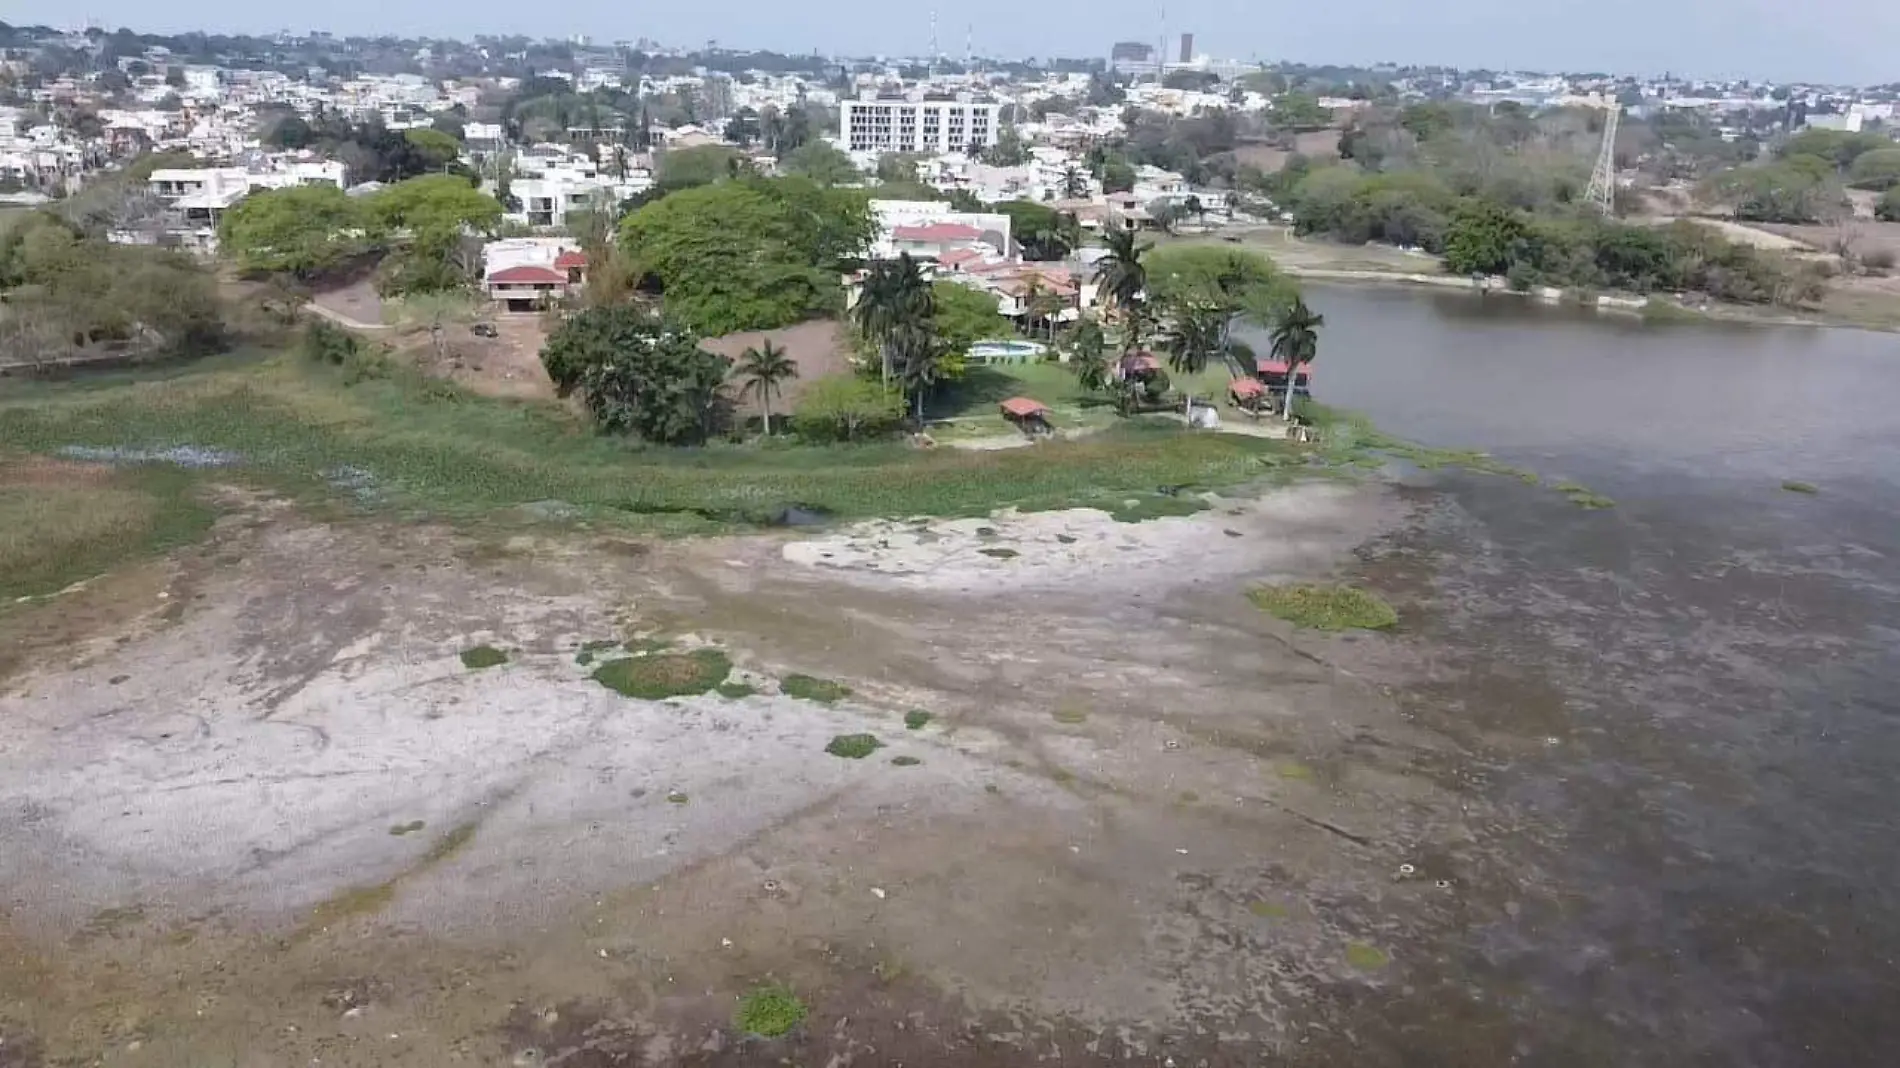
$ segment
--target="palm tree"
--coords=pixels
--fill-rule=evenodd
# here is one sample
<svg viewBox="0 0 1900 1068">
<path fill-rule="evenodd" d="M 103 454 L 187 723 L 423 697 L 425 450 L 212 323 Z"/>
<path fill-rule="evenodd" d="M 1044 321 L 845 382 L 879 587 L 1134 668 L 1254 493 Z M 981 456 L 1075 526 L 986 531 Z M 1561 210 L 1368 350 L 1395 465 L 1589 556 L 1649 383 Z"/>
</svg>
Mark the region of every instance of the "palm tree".
<svg viewBox="0 0 1900 1068">
<path fill-rule="evenodd" d="M 1141 262 L 1142 256 L 1153 247 L 1151 243 L 1140 243 L 1134 230 L 1110 229 L 1104 239 L 1107 255 L 1098 263 L 1094 278 L 1104 299 L 1111 305 L 1119 308 L 1133 320 L 1139 317 L 1138 308 L 1142 301 L 1147 282 L 1145 266 Z M 1133 348 L 1131 329 L 1130 341 L 1124 348 Z"/>
<path fill-rule="evenodd" d="M 943 342 L 934 334 L 929 320 L 903 324 L 890 335 L 890 348 L 896 359 L 896 369 L 901 387 L 911 400 L 917 429 L 921 431 L 924 425 L 923 406 L 925 396 L 941 378 L 941 359 L 944 354 Z"/>
<path fill-rule="evenodd" d="M 1071 162 L 1065 166 L 1061 178 L 1061 189 L 1065 199 L 1080 199 L 1088 196 L 1088 180 L 1086 172 Z"/>
<path fill-rule="evenodd" d="M 1093 392 L 1107 387 L 1110 383 L 1109 366 L 1106 356 L 1106 339 L 1098 322 L 1092 317 L 1084 317 L 1079 323 L 1074 333 L 1072 360 L 1079 385 L 1086 390 Z"/>
<path fill-rule="evenodd" d="M 934 301 L 930 285 L 923 277 L 919 264 L 907 253 L 901 253 L 896 261 L 877 261 L 871 267 L 853 311 L 854 322 L 865 336 L 878 343 L 880 349 L 883 381 L 888 385 L 893 369 L 892 336 L 901 329 L 926 323 L 934 316 Z"/>
<path fill-rule="evenodd" d="M 1180 375 L 1197 375 L 1204 371 L 1211 359 L 1222 352 L 1226 313 L 1216 304 L 1183 301 L 1172 309 L 1172 315 L 1163 339 L 1170 368 Z M 1184 389 L 1184 417 L 1191 419 L 1192 393 Z"/>
<path fill-rule="evenodd" d="M 1279 315 L 1271 332 L 1271 353 L 1275 360 L 1284 362 L 1287 366 L 1283 414 L 1290 418 L 1296 380 L 1301 367 L 1310 363 L 1317 357 L 1318 329 L 1324 325 L 1324 316 L 1312 312 L 1300 297 L 1295 297 L 1291 304 Z"/>
<path fill-rule="evenodd" d="M 798 374 L 797 364 L 789 358 L 784 348 L 775 345 L 766 337 L 758 348 L 748 347 L 742 352 L 735 371 L 743 382 L 739 397 L 743 401 L 756 392 L 762 408 L 764 435 L 769 437 L 772 431 L 771 399 L 780 394 L 780 384 L 787 379 L 796 378 Z"/>
</svg>

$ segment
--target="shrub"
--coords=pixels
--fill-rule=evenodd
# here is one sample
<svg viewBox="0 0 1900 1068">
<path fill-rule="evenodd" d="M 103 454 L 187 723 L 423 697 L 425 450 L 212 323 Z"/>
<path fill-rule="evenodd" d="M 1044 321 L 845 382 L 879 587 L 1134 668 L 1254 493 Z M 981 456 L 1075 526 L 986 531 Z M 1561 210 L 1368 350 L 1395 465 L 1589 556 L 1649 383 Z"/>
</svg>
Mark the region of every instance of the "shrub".
<svg viewBox="0 0 1900 1068">
<path fill-rule="evenodd" d="M 859 733 L 834 736 L 824 750 L 834 756 L 849 759 L 863 759 L 882 747 L 882 743 L 873 735 L 866 733 Z"/>
<path fill-rule="evenodd" d="M 767 984 L 755 988 L 742 997 L 734 1018 L 735 1025 L 745 1033 L 769 1038 L 782 1036 L 797 1027 L 807 1017 L 808 1009 L 789 986 L 781 984 Z"/>
<path fill-rule="evenodd" d="M 854 441 L 889 435 L 898 429 L 904 417 L 903 399 L 897 391 L 884 389 L 879 383 L 848 374 L 838 374 L 819 379 L 808 388 L 794 408 L 792 423 L 797 435 L 814 442 Z"/>
<path fill-rule="evenodd" d="M 1394 626 L 1398 620 L 1396 612 L 1376 595 L 1352 586 L 1292 585 L 1259 588 L 1249 592 L 1249 598 L 1256 606 L 1276 617 L 1301 626 L 1324 630 L 1383 629 Z"/>
<path fill-rule="evenodd" d="M 483 669 L 500 665 L 507 662 L 508 658 L 505 652 L 488 645 L 479 645 L 463 651 L 460 658 L 465 667 L 474 670 Z"/>
<path fill-rule="evenodd" d="M 782 693 L 789 696 L 825 704 L 833 704 L 851 694 L 852 690 L 837 682 L 801 674 L 787 675 L 781 682 L 780 687 Z"/>
</svg>

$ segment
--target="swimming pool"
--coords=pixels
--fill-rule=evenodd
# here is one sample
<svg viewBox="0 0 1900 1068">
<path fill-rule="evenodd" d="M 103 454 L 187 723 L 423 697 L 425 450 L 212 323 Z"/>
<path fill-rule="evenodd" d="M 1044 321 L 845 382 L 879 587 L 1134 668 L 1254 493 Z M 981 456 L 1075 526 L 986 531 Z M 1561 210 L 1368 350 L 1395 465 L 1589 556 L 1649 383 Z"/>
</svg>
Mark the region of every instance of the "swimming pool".
<svg viewBox="0 0 1900 1068">
<path fill-rule="evenodd" d="M 970 359 L 982 362 L 1018 362 L 1039 359 L 1048 352 L 1048 347 L 1042 343 L 1018 340 L 987 340 L 974 343 L 968 353 Z"/>
</svg>

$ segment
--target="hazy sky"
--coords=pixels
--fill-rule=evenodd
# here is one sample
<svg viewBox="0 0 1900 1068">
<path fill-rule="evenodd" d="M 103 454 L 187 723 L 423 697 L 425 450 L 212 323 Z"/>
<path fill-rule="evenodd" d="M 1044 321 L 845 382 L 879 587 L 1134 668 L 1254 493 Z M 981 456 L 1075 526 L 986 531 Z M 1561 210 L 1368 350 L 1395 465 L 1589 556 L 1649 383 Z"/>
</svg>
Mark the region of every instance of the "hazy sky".
<svg viewBox="0 0 1900 1068">
<path fill-rule="evenodd" d="M 1199 50 L 1227 58 L 1361 63 L 1382 61 L 1577 70 L 1846 81 L 1868 84 L 1900 80 L 1900 0 L 1601 0 L 1594 4 L 1557 0 L 1166 0 L 1168 34 L 1193 31 Z M 246 0 L 177 0 L 160 6 L 138 0 L 7 0 L 0 8 L 4 20 L 70 26 L 87 18 L 101 25 L 170 32 L 191 29 L 255 32 L 322 29 L 338 33 L 425 33 L 466 38 L 480 32 L 562 36 L 581 32 L 606 41 L 648 36 L 670 44 L 700 44 L 711 38 L 730 46 L 856 53 L 920 54 L 928 50 L 930 1 L 874 0 L 718 0 L 708 3 L 633 5 L 623 0 L 578 0 L 526 4 L 501 0 L 334 0 L 312 5 L 279 5 Z M 960 56 L 970 26 L 978 53 L 1002 56 L 1103 54 L 1115 39 L 1157 40 L 1163 24 L 1155 0 L 1063 0 L 1039 4 L 1010 0 L 943 0 L 938 4 L 940 48 Z M 308 21 L 284 22 L 293 7 Z"/>
</svg>

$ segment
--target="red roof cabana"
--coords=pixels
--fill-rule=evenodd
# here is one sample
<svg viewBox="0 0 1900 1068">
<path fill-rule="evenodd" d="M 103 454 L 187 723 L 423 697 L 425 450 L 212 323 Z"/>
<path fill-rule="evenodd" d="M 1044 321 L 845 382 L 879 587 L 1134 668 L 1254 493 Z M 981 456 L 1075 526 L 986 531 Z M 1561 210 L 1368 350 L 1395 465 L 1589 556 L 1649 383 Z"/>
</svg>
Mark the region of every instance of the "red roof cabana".
<svg viewBox="0 0 1900 1068">
<path fill-rule="evenodd" d="M 1048 406 L 1030 398 L 1018 396 L 1001 401 L 1000 408 L 1004 415 L 1014 418 L 1027 418 L 1048 415 L 1051 410 Z"/>
<path fill-rule="evenodd" d="M 1243 398 L 1257 396 L 1265 392 L 1265 387 L 1258 379 L 1248 378 L 1235 378 L 1230 383 L 1230 393 L 1237 398 Z"/>
</svg>

